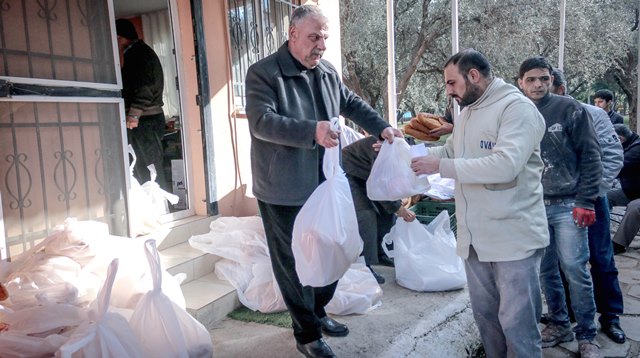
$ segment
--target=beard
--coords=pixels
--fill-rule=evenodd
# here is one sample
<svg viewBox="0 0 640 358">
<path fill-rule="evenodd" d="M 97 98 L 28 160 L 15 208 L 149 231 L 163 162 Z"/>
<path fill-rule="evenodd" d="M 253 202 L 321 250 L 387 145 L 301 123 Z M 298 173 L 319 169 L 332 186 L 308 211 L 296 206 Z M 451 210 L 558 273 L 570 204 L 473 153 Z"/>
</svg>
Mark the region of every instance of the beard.
<svg viewBox="0 0 640 358">
<path fill-rule="evenodd" d="M 463 107 L 470 105 L 476 101 L 482 96 L 483 92 L 480 86 L 473 84 L 466 80 L 466 90 L 464 95 L 460 98 L 459 105 Z"/>
</svg>

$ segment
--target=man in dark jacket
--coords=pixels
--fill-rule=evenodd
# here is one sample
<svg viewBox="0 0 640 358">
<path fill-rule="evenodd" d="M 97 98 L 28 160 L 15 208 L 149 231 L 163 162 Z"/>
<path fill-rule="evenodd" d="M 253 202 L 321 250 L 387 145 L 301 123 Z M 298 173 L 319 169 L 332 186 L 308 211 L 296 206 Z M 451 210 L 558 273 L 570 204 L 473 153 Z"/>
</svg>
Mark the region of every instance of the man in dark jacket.
<svg viewBox="0 0 640 358">
<path fill-rule="evenodd" d="M 363 241 L 363 255 L 367 266 L 371 271 L 379 284 L 383 284 L 386 280 L 371 268 L 371 265 L 378 264 L 382 260 L 390 260 L 383 252 L 381 246 L 384 235 L 388 233 L 395 223 L 396 214 L 408 222 L 415 220 L 416 214 L 404 207 L 401 200 L 391 201 L 373 201 L 368 198 L 366 187 L 366 183 L 378 153 L 372 146 L 379 140 L 375 137 L 369 136 L 352 143 L 342 149 L 342 166 L 348 179 L 357 216 L 359 233 Z"/>
<path fill-rule="evenodd" d="M 625 343 L 626 335 L 620 325 L 619 315 L 623 314 L 623 297 L 619 283 L 613 248 L 611 242 L 609 205 L 606 194 L 613 186 L 615 179 L 623 165 L 623 148 L 605 111 L 598 107 L 582 103 L 593 121 L 594 128 L 602 151 L 602 161 L 603 173 L 597 199 L 594 204 L 596 216 L 595 223 L 588 227 L 589 255 L 590 269 L 594 291 L 594 295 L 597 311 L 600 315 L 599 320 L 603 332 L 616 343 Z M 565 95 L 566 85 L 563 73 L 555 68 L 552 73 L 553 81 L 551 92 L 560 95 Z M 565 295 L 569 292 L 565 280 Z M 569 305 L 569 295 L 566 301 Z M 570 316 L 574 313 L 570 310 Z"/>
<path fill-rule="evenodd" d="M 613 93 L 609 90 L 605 89 L 597 90 L 594 96 L 594 105 L 603 109 L 608 115 L 613 125 L 614 124 L 622 124 L 624 120 L 622 116 L 614 110 L 613 99 Z"/>
<path fill-rule="evenodd" d="M 122 93 L 125 102 L 126 122 L 128 142 L 132 145 L 136 155 L 136 163 L 134 169 L 134 177 L 142 184 L 150 180 L 150 173 L 147 166 L 153 164 L 157 173 L 156 181 L 160 187 L 168 191 L 172 191 L 165 179 L 163 164 L 163 152 L 162 141 L 165 131 L 165 116 L 162 108 L 163 104 L 162 96 L 164 85 L 163 71 L 158 57 L 151 47 L 139 38 L 134 26 L 128 19 L 117 19 L 116 23 L 117 41 L 123 63 L 121 69 L 123 85 Z"/>
<path fill-rule="evenodd" d="M 307 357 L 335 357 L 334 353 L 322 338 L 322 333 L 333 336 L 346 336 L 349 328 L 328 317 L 324 308 L 335 292 L 337 281 L 325 287 L 302 286 L 295 269 L 295 262 L 291 247 L 293 226 L 298 212 L 317 186 L 325 179 L 322 173 L 323 149 L 338 146 L 339 133 L 331 130 L 329 119 L 342 115 L 349 118 L 375 136 L 392 142 L 394 137 L 402 137 L 401 131 L 390 127 L 369 105 L 343 85 L 338 72 L 329 62 L 321 59 L 326 47 L 328 35 L 327 19 L 317 6 L 305 5 L 295 9 L 291 15 L 288 40 L 273 54 L 251 66 L 246 75 L 246 110 L 251 138 L 251 164 L 253 180 L 253 192 L 257 200 L 263 222 L 275 277 L 292 320 L 297 349 Z"/>
<path fill-rule="evenodd" d="M 565 296 L 559 270 L 561 266 L 569 285 L 572 306 L 577 323 L 575 330 L 581 357 L 598 357 L 599 348 L 594 339 L 597 333 L 594 319 L 596 310 L 591 279 L 587 266 L 589 255 L 587 228 L 595 222 L 594 203 L 597 197 L 602 175 L 601 152 L 589 113 L 578 102 L 571 98 L 550 93 L 550 87 L 553 81 L 552 68 L 544 57 L 534 57 L 526 60 L 520 65 L 518 83 L 524 94 L 534 102 L 546 121 L 546 131 L 541 143 L 541 154 L 544 165 L 542 180 L 547 220 L 549 225 L 550 241 L 541 263 L 540 275 L 548 309 L 549 322 L 541 333 L 543 347 L 551 347 L 563 342 L 573 341 L 574 337 L 567 311 Z"/>
<path fill-rule="evenodd" d="M 618 175 L 620 187 L 611 190 L 606 194 L 609 200 L 610 206 L 625 206 L 631 201 L 640 198 L 640 137 L 627 126 L 623 124 L 615 124 L 614 128 L 622 144 L 624 152 L 624 158 L 622 168 Z"/>
</svg>

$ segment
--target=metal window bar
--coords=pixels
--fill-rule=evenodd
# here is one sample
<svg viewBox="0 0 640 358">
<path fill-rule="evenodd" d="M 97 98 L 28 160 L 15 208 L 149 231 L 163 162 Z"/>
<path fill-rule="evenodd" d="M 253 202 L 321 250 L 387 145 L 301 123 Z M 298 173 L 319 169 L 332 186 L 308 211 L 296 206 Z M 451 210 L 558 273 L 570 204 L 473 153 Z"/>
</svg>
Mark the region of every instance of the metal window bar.
<svg viewBox="0 0 640 358">
<path fill-rule="evenodd" d="M 3 160 L 0 164 L 0 187 L 4 195 L 5 217 L 14 219 L 7 223 L 7 252 L 9 257 L 24 251 L 34 245 L 35 241 L 49 235 L 54 226 L 60 224 L 66 217 L 76 217 L 80 220 L 98 220 L 109 224 L 114 234 L 126 235 L 126 214 L 117 207 L 123 207 L 125 195 L 123 191 L 126 186 L 122 158 L 121 128 L 119 122 L 110 119 L 120 115 L 120 105 L 117 101 L 100 103 L 80 102 L 69 99 L 64 102 L 24 102 L 0 101 L 0 108 L 6 115 L 0 123 L 0 135 Z"/>
<path fill-rule="evenodd" d="M 111 0 L 0 0 L 0 95 L 13 98 L 0 98 L 0 190 L 3 196 L 0 203 L 5 226 L 3 233 L 7 241 L 7 257 L 22 253 L 48 234 L 67 217 L 102 221 L 109 225 L 110 233 L 123 236 L 128 234 L 127 172 L 123 149 L 124 131 L 121 124 L 124 106 L 121 98 L 112 39 L 112 9 Z"/>
<path fill-rule="evenodd" d="M 71 0 L 43 1 L 21 0 L 0 0 L 0 7 L 0 71 L 0 76 L 5 76 L 70 81 L 93 82 L 115 84 L 117 80 L 114 68 L 114 59 L 110 44 L 111 38 L 104 30 L 109 29 L 107 1 Z M 89 51 L 78 50 L 82 45 L 91 47 Z M 44 43 L 34 42 L 34 39 L 47 39 Z M 17 24 L 13 19 L 23 19 L 22 24 Z M 16 61 L 19 57 L 21 65 L 17 66 Z"/>
<path fill-rule="evenodd" d="M 294 8 L 300 5 L 300 1 L 268 0 L 228 0 L 228 9 L 230 42 L 232 57 L 232 83 L 236 106 L 244 108 L 245 104 L 245 93 L 244 84 L 247 69 L 254 63 L 275 52 L 282 43 L 287 40 L 290 14 Z"/>
</svg>

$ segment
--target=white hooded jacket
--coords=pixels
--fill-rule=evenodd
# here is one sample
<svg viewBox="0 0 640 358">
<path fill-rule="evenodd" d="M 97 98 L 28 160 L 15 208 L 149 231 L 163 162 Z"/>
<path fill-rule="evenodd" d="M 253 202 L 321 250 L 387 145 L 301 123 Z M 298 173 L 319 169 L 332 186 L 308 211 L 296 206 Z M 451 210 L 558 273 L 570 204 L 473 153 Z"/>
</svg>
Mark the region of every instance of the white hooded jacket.
<svg viewBox="0 0 640 358">
<path fill-rule="evenodd" d="M 480 261 L 489 262 L 521 260 L 528 257 L 549 244 L 549 236 L 541 180 L 543 165 L 540 155 L 540 142 L 545 132 L 545 122 L 535 105 L 515 87 L 506 83 L 501 79 L 495 78 L 477 101 L 463 109 L 455 120 L 453 134 L 449 137 L 444 146 L 429 148 L 429 154 L 440 157 L 440 172 L 442 177 L 456 179 L 455 196 L 457 227 L 457 254 L 468 259 L 470 244 L 474 247 Z"/>
</svg>

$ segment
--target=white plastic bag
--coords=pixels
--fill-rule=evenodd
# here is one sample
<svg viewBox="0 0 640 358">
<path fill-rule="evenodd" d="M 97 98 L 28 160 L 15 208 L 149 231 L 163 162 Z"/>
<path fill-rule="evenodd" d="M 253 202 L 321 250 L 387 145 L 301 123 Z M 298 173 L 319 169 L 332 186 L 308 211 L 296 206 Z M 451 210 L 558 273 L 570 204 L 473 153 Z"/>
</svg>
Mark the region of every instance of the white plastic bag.
<svg viewBox="0 0 640 358">
<path fill-rule="evenodd" d="M 129 205 L 129 216 L 131 232 L 132 237 L 148 234 L 160 228 L 161 224 L 158 219 L 157 211 L 151 198 L 136 179 L 133 175 L 133 169 L 137 159 L 133 147 L 129 144 L 128 149 L 128 153 L 132 156 L 133 160 L 130 166 L 130 170 L 129 177 L 131 186 L 128 193 Z"/>
<path fill-rule="evenodd" d="M 284 311 L 286 307 L 278 286 L 275 280 L 268 251 L 262 219 L 256 216 L 250 217 L 221 217 L 211 223 L 209 233 L 193 236 L 188 240 L 192 247 L 222 257 L 215 265 L 215 272 L 218 278 L 229 281 L 236 289 L 240 302 L 251 310 L 269 313 Z"/>
<path fill-rule="evenodd" d="M 339 163 L 339 147 L 325 149 L 323 164 L 323 169 L 326 180 L 318 186 L 305 203 L 295 219 L 292 238 L 292 249 L 295 261 L 296 270 L 302 284 L 317 287 L 322 287 L 339 280 L 351 265 L 356 261 L 362 250 L 363 244 L 359 234 L 356 214 L 348 181 Z M 338 126 L 336 117 L 334 125 Z"/>
<path fill-rule="evenodd" d="M 168 202 L 174 205 L 178 203 L 179 197 L 162 189 L 156 181 L 157 174 L 156 169 L 154 164 L 151 164 L 147 167 L 150 173 L 150 180 L 142 184 L 142 188 L 149 198 L 153 209 L 153 214 L 155 217 L 159 217 L 169 212 Z"/>
<path fill-rule="evenodd" d="M 339 281 L 334 296 L 325 308 L 327 312 L 335 315 L 364 314 L 380 306 L 383 292 L 370 270 L 365 266 L 364 262 L 359 261 L 353 264 Z"/>
<path fill-rule="evenodd" d="M 252 268 L 253 276 L 245 290 L 238 290 L 239 299 L 243 305 L 255 311 L 259 311 L 263 313 L 271 313 L 285 311 L 286 306 L 278 285 L 275 279 L 269 257 L 265 257 L 259 262 L 253 263 Z"/>
<path fill-rule="evenodd" d="M 429 183 L 426 177 L 417 177 L 410 166 L 412 157 L 411 158 L 410 147 L 403 138 L 394 138 L 393 143 L 383 142 L 382 146 L 374 162 L 369 176 L 366 183 L 367 195 L 369 199 L 376 201 L 391 201 L 398 200 L 426 192 L 429 188 Z"/>
<path fill-rule="evenodd" d="M 382 246 L 387 255 L 394 258 L 396 276 L 396 280 L 399 285 L 417 291 L 443 291 L 463 288 L 466 283 L 466 276 L 462 259 L 457 256 L 455 237 L 450 228 L 449 214 L 445 209 L 427 226 L 422 225 L 418 220 L 407 222 L 401 218 L 397 219 L 396 223 L 389 233 L 384 237 Z M 393 243 L 394 249 L 390 252 L 385 245 Z"/>
<path fill-rule="evenodd" d="M 211 357 L 213 353 L 211 338 L 206 328 L 164 294 L 161 289 L 162 281 L 162 273 L 159 254 L 155 245 L 155 240 L 147 240 L 145 244 L 145 251 L 153 279 L 153 289 L 145 294 L 138 303 L 130 320 L 131 326 L 142 346 L 144 357 Z"/>
<path fill-rule="evenodd" d="M 56 357 L 69 358 L 91 358 L 95 357 L 110 358 L 143 357 L 140 345 L 130 326 L 124 317 L 119 314 L 107 311 L 113 284 L 118 268 L 118 259 L 114 259 L 109 267 L 107 278 L 89 314 L 89 318 L 74 330 L 69 339 L 56 353 Z"/>
</svg>

